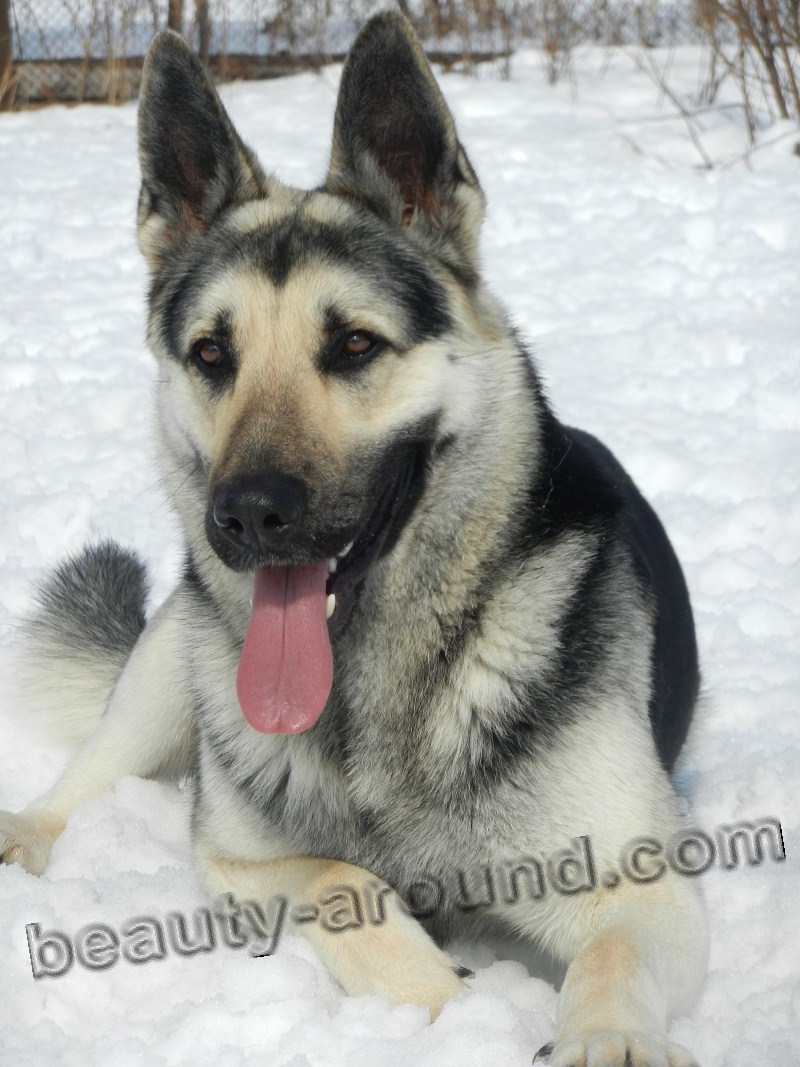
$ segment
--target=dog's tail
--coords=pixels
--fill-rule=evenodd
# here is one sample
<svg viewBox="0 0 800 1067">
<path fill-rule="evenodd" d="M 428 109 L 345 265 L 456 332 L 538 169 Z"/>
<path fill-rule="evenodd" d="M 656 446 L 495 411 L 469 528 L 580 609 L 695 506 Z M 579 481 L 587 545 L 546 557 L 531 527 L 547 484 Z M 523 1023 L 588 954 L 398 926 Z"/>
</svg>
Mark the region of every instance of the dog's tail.
<svg viewBox="0 0 800 1067">
<path fill-rule="evenodd" d="M 17 694 L 24 710 L 40 718 L 51 734 L 73 747 L 83 744 L 100 718 L 119 676 L 145 624 L 144 612 L 148 586 L 145 568 L 136 555 L 113 542 L 107 541 L 88 547 L 59 565 L 45 580 L 36 593 L 36 607 L 26 623 L 17 664 Z"/>
</svg>

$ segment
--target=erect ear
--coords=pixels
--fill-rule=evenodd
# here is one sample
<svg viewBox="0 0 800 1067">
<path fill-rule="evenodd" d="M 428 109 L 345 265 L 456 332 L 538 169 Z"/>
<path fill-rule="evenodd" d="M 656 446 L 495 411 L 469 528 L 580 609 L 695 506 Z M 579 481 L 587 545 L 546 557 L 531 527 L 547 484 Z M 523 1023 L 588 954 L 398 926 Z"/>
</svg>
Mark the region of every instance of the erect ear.
<svg viewBox="0 0 800 1067">
<path fill-rule="evenodd" d="M 267 194 L 267 181 L 253 153 L 240 139 L 205 69 L 186 41 L 178 34 L 168 30 L 154 37 L 145 61 L 138 116 L 138 140 L 142 182 L 138 212 L 138 233 L 140 246 L 153 270 L 159 269 L 165 255 L 190 235 L 203 232 L 219 213 L 232 206 Z"/>
<path fill-rule="evenodd" d="M 336 111 L 330 167 L 326 187 L 334 193 L 359 197 L 399 226 L 425 227 L 456 247 L 462 266 L 473 266 L 476 241 L 485 203 L 476 176 L 457 137 L 454 121 L 409 21 L 398 12 L 386 12 L 372 18 L 359 33 L 344 65 Z"/>
</svg>

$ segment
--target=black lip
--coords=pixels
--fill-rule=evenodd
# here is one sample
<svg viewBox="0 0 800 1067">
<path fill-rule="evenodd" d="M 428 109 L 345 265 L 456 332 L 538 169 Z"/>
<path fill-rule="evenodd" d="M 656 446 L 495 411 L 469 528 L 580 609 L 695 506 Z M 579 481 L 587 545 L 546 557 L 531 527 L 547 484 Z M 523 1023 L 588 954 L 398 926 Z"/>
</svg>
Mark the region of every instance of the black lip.
<svg viewBox="0 0 800 1067">
<path fill-rule="evenodd" d="M 421 448 L 415 446 L 396 467 L 394 477 L 355 540 L 348 554 L 337 561 L 337 570 L 328 577 L 326 589 L 336 595 L 336 607 L 329 621 L 329 631 L 333 636 L 342 630 L 354 606 L 356 588 L 370 567 L 383 552 L 393 545 L 408 516 L 412 485 L 419 484 L 424 457 Z"/>
</svg>

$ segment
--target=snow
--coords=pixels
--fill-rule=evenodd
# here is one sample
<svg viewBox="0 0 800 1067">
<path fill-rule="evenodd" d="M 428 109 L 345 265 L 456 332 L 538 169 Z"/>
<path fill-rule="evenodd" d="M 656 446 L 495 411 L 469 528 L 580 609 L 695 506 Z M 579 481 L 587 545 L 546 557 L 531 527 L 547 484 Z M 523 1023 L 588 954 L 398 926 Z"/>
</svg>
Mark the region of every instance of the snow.
<svg viewBox="0 0 800 1067">
<path fill-rule="evenodd" d="M 705 1067 L 795 1067 L 800 1060 L 800 996 L 798 834 L 800 553 L 798 248 L 800 243 L 799 133 L 787 123 L 762 131 L 759 149 L 744 161 L 745 137 L 735 110 L 715 110 L 704 117 L 703 143 L 720 166 L 705 170 L 685 128 L 628 58 L 599 49 L 584 54 L 575 83 L 549 88 L 535 53 L 518 56 L 508 83 L 488 67 L 477 80 L 449 74 L 442 81 L 490 200 L 483 247 L 487 274 L 534 348 L 560 416 L 599 434 L 621 458 L 662 515 L 686 568 L 699 630 L 706 694 L 676 780 L 702 829 L 773 815 L 783 824 L 787 861 L 703 875 L 713 937 L 709 979 L 696 1009 L 671 1029 Z M 453 956 L 478 970 L 470 989 L 430 1027 L 423 1009 L 343 996 L 303 941 L 285 936 L 275 957 L 256 959 L 232 949 L 97 972 L 75 966 L 64 978 L 33 981 L 24 932 L 28 922 L 70 933 L 96 920 L 118 928 L 133 916 L 194 912 L 205 901 L 190 861 L 187 796 L 173 786 L 125 778 L 113 792 L 76 810 L 40 881 L 14 866 L 0 868 L 0 1060 L 5 1067 L 41 1065 L 344 1065 L 524 1065 L 552 1033 L 557 996 L 531 953 L 510 945 L 458 944 Z M 152 461 L 149 400 L 154 368 L 143 344 L 145 274 L 132 237 L 137 179 L 134 108 L 85 107 L 0 115 L 0 407 L 3 430 L 0 632 L 6 656 L 38 574 L 87 539 L 107 534 L 137 547 L 152 564 L 155 603 L 166 595 L 179 567 L 178 537 Z M 309 186 L 323 175 L 338 71 L 277 82 L 227 86 L 222 95 L 244 134 L 284 179 Z M 17 810 L 49 786 L 65 758 L 6 696 L 0 702 L 0 807 Z M 699 54 L 686 47 L 676 57 L 672 74 L 691 90 Z"/>
</svg>

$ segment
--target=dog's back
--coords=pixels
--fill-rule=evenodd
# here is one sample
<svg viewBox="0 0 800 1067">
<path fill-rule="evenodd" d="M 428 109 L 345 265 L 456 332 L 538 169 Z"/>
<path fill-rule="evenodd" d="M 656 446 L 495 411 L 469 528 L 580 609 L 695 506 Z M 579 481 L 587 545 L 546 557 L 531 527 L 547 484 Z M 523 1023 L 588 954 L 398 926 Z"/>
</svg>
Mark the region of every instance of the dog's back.
<svg viewBox="0 0 800 1067">
<path fill-rule="evenodd" d="M 554 473 L 555 495 L 560 495 L 562 483 L 567 481 L 590 499 L 601 493 L 607 499 L 619 537 L 629 550 L 643 589 L 653 608 L 652 690 L 649 701 L 649 714 L 658 755 L 667 770 L 672 771 L 688 732 L 699 690 L 699 669 L 692 611 L 687 587 L 680 564 L 659 518 L 611 451 L 591 434 L 578 429 L 561 427 L 555 435 L 564 457 L 556 461 Z"/>
</svg>

